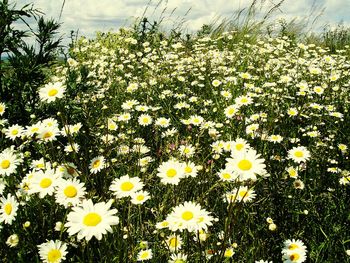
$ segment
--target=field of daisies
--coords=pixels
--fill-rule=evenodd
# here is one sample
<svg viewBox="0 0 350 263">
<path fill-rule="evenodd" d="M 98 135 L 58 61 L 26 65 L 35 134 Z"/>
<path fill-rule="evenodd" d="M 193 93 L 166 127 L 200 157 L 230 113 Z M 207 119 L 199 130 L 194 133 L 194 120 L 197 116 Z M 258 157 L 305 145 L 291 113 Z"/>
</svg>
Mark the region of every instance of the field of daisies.
<svg viewBox="0 0 350 263">
<path fill-rule="evenodd" d="M 37 114 L 31 114 L 29 123 L 19 124 L 9 114 L 9 105 L 0 101 L 0 254 L 1 262 L 169 262 L 173 263 L 196 262 L 250 262 L 257 263 L 350 262 L 350 236 L 349 191 L 350 173 L 349 151 L 350 129 L 350 65 L 349 46 L 332 54 L 326 48 L 299 43 L 285 37 L 261 39 L 255 42 L 234 41 L 236 32 L 227 32 L 215 38 L 197 37 L 186 40 L 158 35 L 142 38 L 132 29 L 122 29 L 115 33 L 97 34 L 94 39 L 81 38 L 70 48 L 68 58 L 52 67 L 48 79 L 35 93 Z"/>
</svg>

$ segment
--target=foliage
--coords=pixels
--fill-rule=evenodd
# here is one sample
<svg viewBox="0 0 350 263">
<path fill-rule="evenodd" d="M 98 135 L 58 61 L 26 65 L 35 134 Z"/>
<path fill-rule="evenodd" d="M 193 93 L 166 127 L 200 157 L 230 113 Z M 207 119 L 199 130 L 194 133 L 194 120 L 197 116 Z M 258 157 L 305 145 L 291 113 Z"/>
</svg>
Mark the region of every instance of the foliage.
<svg viewBox="0 0 350 263">
<path fill-rule="evenodd" d="M 336 54 L 313 44 L 305 45 L 285 36 L 277 38 L 236 41 L 236 32 L 224 32 L 214 39 L 201 35 L 184 40 L 178 35 L 162 35 L 151 28 L 122 29 L 116 33 L 99 33 L 93 40 L 79 39 L 70 51 L 70 56 L 64 65 L 56 65 L 45 85 L 41 85 L 34 106 L 40 114 L 17 127 L 6 107 L 1 124 L 3 129 L 0 159 L 2 181 L 0 189 L 3 198 L 13 195 L 20 205 L 11 223 L 2 222 L 0 255 L 5 261 L 28 262 L 28 258 L 39 262 L 39 246 L 50 240 L 60 240 L 67 245 L 66 262 L 134 262 L 150 248 L 153 254 L 147 262 L 167 262 L 174 253 L 185 253 L 188 262 L 254 262 L 262 259 L 281 262 L 284 241 L 291 239 L 301 239 L 306 247 L 307 262 L 347 262 L 346 252 L 349 248 L 349 218 L 347 204 L 349 197 L 349 78 L 348 49 L 338 50 Z M 73 178 L 79 181 L 87 190 L 81 190 L 83 197 L 74 200 L 82 208 L 82 199 L 118 210 L 110 229 L 112 233 L 103 233 L 102 240 L 81 238 L 71 229 L 75 209 L 57 196 Z M 184 229 L 171 218 L 188 201 L 200 206 L 201 219 L 192 223 L 196 230 Z M 79 212 L 83 219 L 78 228 L 99 223 L 97 216 Z M 183 245 L 173 251 L 169 246 L 171 234 L 177 234 Z M 185 220 L 191 220 L 198 208 L 193 207 L 179 215 Z M 5 242 L 14 233 L 18 235 L 19 243 L 11 249 Z M 138 204 L 134 194 L 140 194 L 140 189 L 151 198 Z M 5 200 L 1 200 L 0 218 L 5 218 Z M 53 187 L 51 192 L 44 193 L 49 179 Z M 159 223 L 169 220 L 169 226 L 162 228 Z M 133 193 L 130 183 L 139 191 Z M 45 57 L 45 45 L 41 57 Z M 6 163 L 11 158 L 12 166 Z M 8 108 L 13 106 L 6 102 Z"/>
<path fill-rule="evenodd" d="M 1 41 L 0 46 L 0 57 L 5 54 L 9 56 L 8 61 L 0 63 L 1 68 L 0 73 L 0 96 L 4 102 L 9 105 L 8 111 L 10 120 L 18 123 L 23 124 L 28 122 L 31 114 L 37 114 L 36 110 L 37 98 L 37 89 L 45 80 L 50 66 L 56 61 L 58 48 L 59 48 L 61 39 L 54 39 L 58 32 L 59 24 L 53 20 L 46 20 L 30 5 L 26 5 L 19 9 L 9 4 L 7 0 L 0 1 L 1 20 L 0 37 Z M 37 31 L 32 30 L 26 22 L 26 18 L 35 18 L 38 26 Z M 20 30 L 15 28 L 15 23 L 19 21 L 28 26 L 26 30 Z M 32 35 L 35 37 L 35 43 L 32 45 L 27 44 L 25 40 Z"/>
</svg>

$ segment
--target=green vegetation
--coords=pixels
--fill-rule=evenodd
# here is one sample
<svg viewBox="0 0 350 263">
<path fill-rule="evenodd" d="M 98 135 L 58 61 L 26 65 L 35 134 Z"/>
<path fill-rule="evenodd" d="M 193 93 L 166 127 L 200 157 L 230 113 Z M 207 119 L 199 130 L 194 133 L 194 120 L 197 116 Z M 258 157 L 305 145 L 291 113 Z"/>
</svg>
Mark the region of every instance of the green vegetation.
<svg viewBox="0 0 350 263">
<path fill-rule="evenodd" d="M 1 63 L 0 137 L 0 256 L 3 262 L 229 262 L 350 262 L 349 199 L 350 168 L 349 157 L 350 119 L 349 30 L 343 27 L 317 35 L 304 35 L 294 23 L 281 22 L 280 31 L 269 31 L 268 18 L 278 5 L 259 21 L 253 21 L 256 6 L 252 5 L 247 13 L 241 12 L 236 20 L 215 25 L 205 25 L 197 34 L 185 35 L 180 29 L 162 33 L 160 25 L 142 17 L 133 28 L 120 29 L 117 33 L 98 33 L 94 39 L 81 38 L 73 42 L 64 61 L 57 60 L 60 39 L 55 40 L 59 26 L 55 21 L 45 21 L 30 5 L 18 10 L 2 0 L 1 9 L 7 19 L 0 54 L 11 51 L 10 60 Z M 27 46 L 24 37 L 32 31 L 12 31 L 13 22 L 28 16 L 37 17 L 38 29 L 35 34 L 39 49 Z"/>
</svg>

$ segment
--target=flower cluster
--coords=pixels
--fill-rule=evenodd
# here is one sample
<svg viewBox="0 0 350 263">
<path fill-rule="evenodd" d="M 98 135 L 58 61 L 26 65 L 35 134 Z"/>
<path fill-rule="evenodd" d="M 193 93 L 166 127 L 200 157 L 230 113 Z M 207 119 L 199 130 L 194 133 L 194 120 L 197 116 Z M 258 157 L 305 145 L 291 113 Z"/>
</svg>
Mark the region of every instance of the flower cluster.
<svg viewBox="0 0 350 263">
<path fill-rule="evenodd" d="M 306 247 L 302 241 L 293 239 L 291 240 L 286 240 L 284 243 L 284 247 L 282 250 L 282 258 L 284 263 L 301 263 L 305 261 L 307 257 L 306 256 L 306 251 L 307 253 Z"/>
<path fill-rule="evenodd" d="M 134 29 L 122 29 L 117 32 L 98 33 L 95 39 L 80 38 L 70 47 L 68 60 L 52 66 L 46 82 L 38 88 L 36 110 L 28 121 L 14 120 L 8 114 L 15 105 L 0 102 L 0 252 L 2 258 L 20 262 L 24 256 L 46 262 L 81 261 L 120 262 L 152 261 L 157 262 L 217 262 L 247 260 L 259 262 L 281 261 L 279 241 L 295 232 L 308 246 L 308 252 L 302 240 L 285 240 L 282 256 L 284 262 L 302 263 L 307 258 L 317 262 L 317 257 L 334 262 L 345 262 L 344 244 L 347 239 L 347 198 L 350 175 L 349 153 L 350 109 L 350 47 L 333 54 L 323 47 L 302 44 L 288 38 L 262 38 L 254 41 L 242 36 L 244 41 L 237 41 L 237 32 L 225 32 L 216 37 L 195 36 L 189 40 L 161 35 L 141 36 Z M 329 217 L 335 218 L 330 225 Z"/>
</svg>

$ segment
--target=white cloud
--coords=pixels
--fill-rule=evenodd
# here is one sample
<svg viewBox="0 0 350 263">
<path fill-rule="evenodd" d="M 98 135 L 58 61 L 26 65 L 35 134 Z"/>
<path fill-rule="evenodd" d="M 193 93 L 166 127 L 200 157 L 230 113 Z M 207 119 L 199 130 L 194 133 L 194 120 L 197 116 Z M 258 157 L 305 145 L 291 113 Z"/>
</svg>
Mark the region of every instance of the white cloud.
<svg viewBox="0 0 350 263">
<path fill-rule="evenodd" d="M 200 28 L 204 23 L 208 24 L 218 17 L 225 18 L 229 18 L 233 16 L 235 11 L 245 8 L 251 4 L 252 0 L 151 0 L 66 0 L 61 19 L 63 24 L 61 31 L 68 37 L 70 31 L 79 29 L 80 34 L 92 37 L 94 33 L 99 30 L 103 31 L 118 27 L 131 25 L 135 18 L 141 16 L 145 10 L 147 4 L 150 4 L 146 14 L 151 20 L 157 20 L 162 15 L 166 26 L 167 22 L 171 26 L 184 19 L 186 21 L 185 26 L 188 30 L 195 30 Z M 276 16 L 291 19 L 297 17 L 300 19 L 309 16 L 314 2 L 319 9 L 323 4 L 326 8 L 324 14 L 318 20 L 320 25 L 336 23 L 342 20 L 348 24 L 350 20 L 350 14 L 347 13 L 350 8 L 350 0 L 285 0 L 280 9 L 283 11 L 276 10 Z M 24 4 L 33 2 L 35 7 L 40 8 L 49 17 L 58 19 L 63 1 L 64 0 L 34 0 L 30 1 L 24 0 L 16 0 L 17 8 Z M 260 12 L 265 15 L 267 11 L 271 7 L 271 3 L 276 3 L 280 0 L 265 1 Z M 317 15 L 317 12 L 312 15 Z"/>
</svg>

